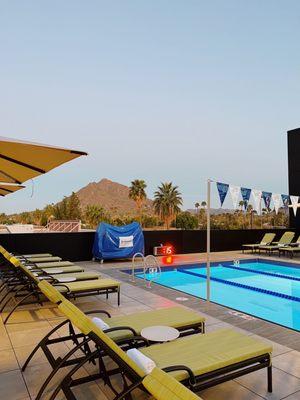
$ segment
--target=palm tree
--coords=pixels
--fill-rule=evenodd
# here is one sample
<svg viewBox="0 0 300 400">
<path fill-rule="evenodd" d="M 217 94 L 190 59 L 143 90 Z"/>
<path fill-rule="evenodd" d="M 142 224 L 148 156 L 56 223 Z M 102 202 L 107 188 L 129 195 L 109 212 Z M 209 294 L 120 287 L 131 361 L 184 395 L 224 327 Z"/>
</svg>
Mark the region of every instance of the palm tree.
<svg viewBox="0 0 300 400">
<path fill-rule="evenodd" d="M 194 206 L 195 206 L 196 212 L 197 213 L 200 206 L 199 202 L 196 202 Z"/>
<path fill-rule="evenodd" d="M 154 200 L 153 204 L 155 213 L 163 220 L 168 230 L 169 229 L 171 222 L 180 211 L 180 207 L 182 204 L 182 198 L 177 186 L 173 186 L 172 182 L 167 182 L 160 185 L 158 189 L 154 194 Z"/>
<path fill-rule="evenodd" d="M 250 228 L 253 229 L 253 215 L 255 212 L 255 210 L 254 210 L 252 205 L 250 204 L 247 205 L 247 211 L 246 209 L 247 213 L 251 214 L 250 215 Z"/>
<path fill-rule="evenodd" d="M 204 208 L 208 207 L 207 206 L 207 205 L 206 201 L 202 201 L 201 203 L 201 207 Z"/>
<path fill-rule="evenodd" d="M 140 180 L 136 179 L 131 182 L 131 185 L 129 189 L 129 198 L 131 199 L 135 202 L 137 209 L 139 215 L 140 223 L 142 223 L 142 217 L 141 213 L 143 204 L 147 196 L 145 190 L 147 186 L 144 180 Z"/>
<path fill-rule="evenodd" d="M 240 201 L 239 202 L 240 211 L 242 211 L 245 204 L 246 203 L 242 200 Z"/>
</svg>

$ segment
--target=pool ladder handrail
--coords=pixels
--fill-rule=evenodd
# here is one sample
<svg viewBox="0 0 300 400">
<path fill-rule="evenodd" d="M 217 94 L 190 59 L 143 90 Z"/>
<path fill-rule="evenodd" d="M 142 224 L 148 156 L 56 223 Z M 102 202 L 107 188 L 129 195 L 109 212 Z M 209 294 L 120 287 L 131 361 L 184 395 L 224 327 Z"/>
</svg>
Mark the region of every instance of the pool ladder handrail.
<svg viewBox="0 0 300 400">
<path fill-rule="evenodd" d="M 132 258 L 132 269 L 131 278 L 132 282 L 135 282 L 135 265 L 136 259 L 137 257 L 141 257 L 142 258 L 142 262 L 143 270 L 145 270 L 145 259 L 144 255 L 140 252 L 137 253 L 136 252 Z"/>
<path fill-rule="evenodd" d="M 151 288 L 151 283 L 154 279 L 154 277 L 147 282 L 149 282 L 147 285 L 146 278 L 146 273 L 148 269 L 150 274 L 150 268 L 154 268 L 158 274 L 159 276 L 161 273 L 161 268 L 157 258 L 153 255 L 149 255 L 145 257 L 144 264 L 144 269 L 143 273 L 144 277 L 144 282 L 145 282 L 147 287 Z"/>
</svg>

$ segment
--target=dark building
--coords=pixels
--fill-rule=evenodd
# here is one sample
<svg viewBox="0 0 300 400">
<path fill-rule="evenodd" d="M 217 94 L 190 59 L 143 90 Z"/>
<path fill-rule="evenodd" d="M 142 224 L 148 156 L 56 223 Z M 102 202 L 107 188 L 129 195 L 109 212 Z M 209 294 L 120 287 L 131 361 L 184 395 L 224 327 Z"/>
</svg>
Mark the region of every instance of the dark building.
<svg viewBox="0 0 300 400">
<path fill-rule="evenodd" d="M 288 131 L 288 164 L 289 186 L 289 193 L 292 195 L 300 195 L 300 128 L 299 128 Z M 292 208 L 290 211 L 290 227 L 300 230 L 300 209 L 297 213 L 297 216 L 295 217 Z"/>
</svg>

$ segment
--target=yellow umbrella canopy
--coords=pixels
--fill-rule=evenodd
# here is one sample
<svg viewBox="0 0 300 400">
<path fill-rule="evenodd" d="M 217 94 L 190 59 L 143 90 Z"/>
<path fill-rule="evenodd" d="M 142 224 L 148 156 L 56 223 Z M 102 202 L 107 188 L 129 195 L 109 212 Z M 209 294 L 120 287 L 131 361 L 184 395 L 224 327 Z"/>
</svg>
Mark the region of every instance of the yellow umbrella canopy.
<svg viewBox="0 0 300 400">
<path fill-rule="evenodd" d="M 45 173 L 56 167 L 83 155 L 87 155 L 86 152 L 51 146 L 12 139 L 10 138 L 0 137 L 0 182 L 11 183 L 15 183 L 19 184 L 37 176 Z"/>
<path fill-rule="evenodd" d="M 9 185 L 0 183 L 0 196 L 2 196 L 2 197 L 15 192 L 21 189 L 25 188 L 25 186 L 17 185 Z"/>
</svg>

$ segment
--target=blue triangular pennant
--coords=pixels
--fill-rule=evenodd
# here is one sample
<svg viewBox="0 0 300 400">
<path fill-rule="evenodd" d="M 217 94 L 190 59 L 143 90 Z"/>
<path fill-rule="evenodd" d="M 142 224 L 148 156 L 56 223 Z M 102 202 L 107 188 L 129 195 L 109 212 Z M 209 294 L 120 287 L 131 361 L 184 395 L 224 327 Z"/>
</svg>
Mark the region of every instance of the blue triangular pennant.
<svg viewBox="0 0 300 400">
<path fill-rule="evenodd" d="M 241 187 L 241 193 L 244 203 L 244 207 L 246 211 L 248 204 L 250 197 L 251 193 L 251 189 Z"/>
<path fill-rule="evenodd" d="M 270 205 L 272 196 L 272 193 L 271 192 L 267 192 L 263 191 L 262 193 L 262 197 L 264 201 L 265 205 L 268 211 L 270 209 Z"/>
<path fill-rule="evenodd" d="M 281 196 L 284 207 L 288 207 L 288 206 L 290 202 L 290 197 L 289 195 L 281 194 Z"/>
<path fill-rule="evenodd" d="M 221 208 L 223 204 L 225 199 L 228 192 L 229 186 L 228 184 L 224 183 L 217 182 L 217 187 L 221 204 Z"/>
</svg>

